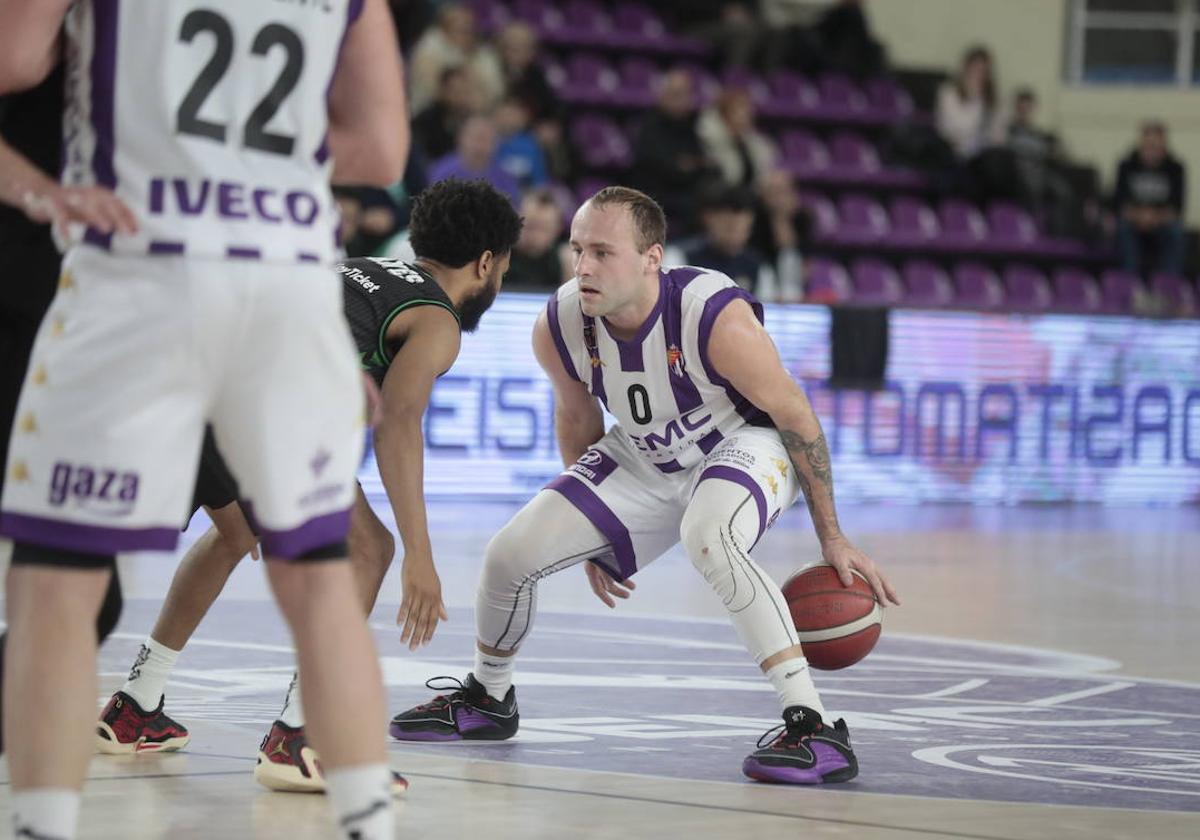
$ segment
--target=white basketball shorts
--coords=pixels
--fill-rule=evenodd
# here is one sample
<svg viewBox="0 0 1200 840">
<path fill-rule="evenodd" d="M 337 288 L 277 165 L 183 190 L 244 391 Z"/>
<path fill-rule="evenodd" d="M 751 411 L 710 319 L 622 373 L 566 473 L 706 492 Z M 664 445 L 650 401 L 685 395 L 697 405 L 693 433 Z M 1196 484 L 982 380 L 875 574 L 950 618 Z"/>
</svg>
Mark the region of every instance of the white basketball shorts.
<svg viewBox="0 0 1200 840">
<path fill-rule="evenodd" d="M 176 257 L 116 257 L 83 245 L 67 255 L 57 296 L 39 331 L 15 419 L 0 518 L 0 534 L 45 547 L 93 553 L 172 549 L 189 509 L 205 422 L 212 421 L 220 448 L 240 486 L 267 556 L 294 557 L 345 539 L 362 444 L 363 394 L 353 343 L 342 310 L 342 285 L 330 266 L 193 260 Z"/>
</svg>

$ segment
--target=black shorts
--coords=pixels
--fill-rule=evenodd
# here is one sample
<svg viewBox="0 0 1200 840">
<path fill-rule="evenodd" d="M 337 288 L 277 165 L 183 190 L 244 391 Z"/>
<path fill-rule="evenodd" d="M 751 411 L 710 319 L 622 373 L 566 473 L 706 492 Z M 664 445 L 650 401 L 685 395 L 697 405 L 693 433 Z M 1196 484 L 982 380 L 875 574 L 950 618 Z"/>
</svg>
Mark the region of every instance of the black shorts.
<svg viewBox="0 0 1200 840">
<path fill-rule="evenodd" d="M 222 508 L 238 500 L 239 490 L 237 483 L 217 447 L 212 427 L 206 426 L 197 476 L 189 519 L 202 507 L 213 509 Z"/>
</svg>

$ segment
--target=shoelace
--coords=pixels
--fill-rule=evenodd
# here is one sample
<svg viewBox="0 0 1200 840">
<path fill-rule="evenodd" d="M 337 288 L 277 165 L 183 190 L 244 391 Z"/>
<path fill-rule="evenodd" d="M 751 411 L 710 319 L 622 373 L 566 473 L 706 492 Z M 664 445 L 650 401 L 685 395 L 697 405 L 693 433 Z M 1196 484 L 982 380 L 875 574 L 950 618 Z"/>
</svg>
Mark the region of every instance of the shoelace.
<svg viewBox="0 0 1200 840">
<path fill-rule="evenodd" d="M 456 701 L 460 701 L 465 698 L 466 686 L 460 679 L 450 676 L 439 676 L 427 680 L 425 684 L 428 689 L 435 691 L 444 691 L 454 689 L 450 695 L 439 694 L 428 703 L 419 705 L 416 709 L 425 710 L 438 710 Z M 439 681 L 446 681 L 438 685 Z"/>
<path fill-rule="evenodd" d="M 779 743 L 786 747 L 793 748 L 797 746 L 806 738 L 815 733 L 809 732 L 791 732 L 785 724 L 780 724 L 765 732 L 758 740 L 756 746 L 759 750 L 769 744 L 773 745 Z"/>
</svg>

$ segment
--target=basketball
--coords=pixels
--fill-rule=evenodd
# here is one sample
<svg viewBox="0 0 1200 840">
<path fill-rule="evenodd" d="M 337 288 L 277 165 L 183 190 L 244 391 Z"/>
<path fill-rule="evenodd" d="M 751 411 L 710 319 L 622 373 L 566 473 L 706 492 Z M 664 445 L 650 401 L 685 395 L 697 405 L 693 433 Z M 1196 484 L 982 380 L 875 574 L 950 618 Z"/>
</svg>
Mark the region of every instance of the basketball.
<svg viewBox="0 0 1200 840">
<path fill-rule="evenodd" d="M 803 569 L 792 576 L 782 587 L 806 658 L 813 669 L 836 670 L 848 667 L 863 659 L 874 647 L 881 633 L 882 611 L 869 584 L 856 570 L 852 586 L 844 587 L 832 565 L 820 564 Z"/>
</svg>

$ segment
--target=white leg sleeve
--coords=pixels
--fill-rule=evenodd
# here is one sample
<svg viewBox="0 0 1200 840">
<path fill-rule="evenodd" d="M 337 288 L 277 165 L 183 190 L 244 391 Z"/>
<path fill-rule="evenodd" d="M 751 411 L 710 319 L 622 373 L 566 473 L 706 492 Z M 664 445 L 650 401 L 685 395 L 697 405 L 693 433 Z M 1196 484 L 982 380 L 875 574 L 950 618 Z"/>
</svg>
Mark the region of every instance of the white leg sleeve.
<svg viewBox="0 0 1200 840">
<path fill-rule="evenodd" d="M 699 483 L 683 518 L 680 531 L 681 539 L 692 562 L 717 593 L 726 607 L 739 637 L 758 663 L 799 642 L 781 589 L 751 558 L 748 551 L 758 535 L 759 511 L 751 495 L 741 484 L 718 478 L 708 478 Z"/>
<path fill-rule="evenodd" d="M 493 537 L 487 548 L 477 595 L 476 617 L 478 638 L 484 645 L 506 651 L 516 651 L 532 625 L 536 605 L 536 586 L 541 578 L 591 559 L 611 560 L 611 549 L 603 536 L 579 510 L 558 492 L 543 489 Z"/>
</svg>

